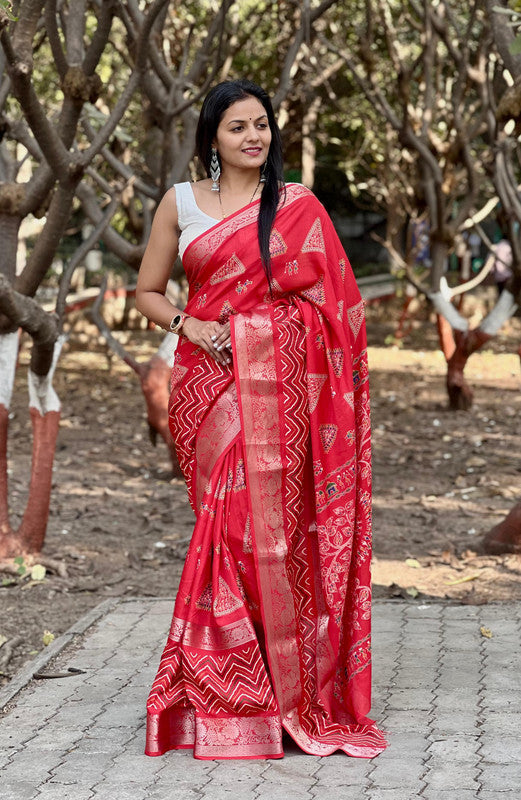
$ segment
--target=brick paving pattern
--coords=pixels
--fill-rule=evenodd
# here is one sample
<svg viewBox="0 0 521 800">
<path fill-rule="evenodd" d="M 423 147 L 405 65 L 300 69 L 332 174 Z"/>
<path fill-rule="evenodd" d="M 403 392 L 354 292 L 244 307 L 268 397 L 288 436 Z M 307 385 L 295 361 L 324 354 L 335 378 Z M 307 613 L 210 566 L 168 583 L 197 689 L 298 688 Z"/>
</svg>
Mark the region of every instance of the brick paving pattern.
<svg viewBox="0 0 521 800">
<path fill-rule="evenodd" d="M 108 603 L 54 643 L 47 656 L 41 656 L 0 693 L 0 706 L 7 704 L 7 715 L 0 719 L 0 800 L 223 800 L 228 797 L 237 800 L 387 800 L 518 800 L 521 796 L 521 701 L 519 663 L 521 608 L 507 605 L 471 606 L 422 605 L 395 601 L 374 603 L 374 700 L 372 714 L 388 733 L 390 747 L 374 760 L 353 759 L 339 753 L 328 758 L 308 756 L 289 743 L 283 760 L 249 761 L 197 761 L 189 751 L 174 751 L 156 759 L 143 756 L 145 704 L 170 622 L 173 600 L 137 599 Z M 64 670 L 74 666 L 86 672 L 62 679 L 30 680 L 31 672 Z M 481 635 L 480 626 L 492 629 L 492 639 Z"/>
</svg>

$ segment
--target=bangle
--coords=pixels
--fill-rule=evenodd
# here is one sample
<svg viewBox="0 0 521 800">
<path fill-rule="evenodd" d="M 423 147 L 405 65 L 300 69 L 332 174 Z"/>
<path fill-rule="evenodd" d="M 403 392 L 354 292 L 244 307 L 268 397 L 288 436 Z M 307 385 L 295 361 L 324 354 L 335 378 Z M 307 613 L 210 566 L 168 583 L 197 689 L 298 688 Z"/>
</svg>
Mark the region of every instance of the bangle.
<svg viewBox="0 0 521 800">
<path fill-rule="evenodd" d="M 176 314 L 172 319 L 169 326 L 169 330 L 174 333 L 181 334 L 182 328 L 185 321 L 188 315 L 184 314 Z"/>
</svg>

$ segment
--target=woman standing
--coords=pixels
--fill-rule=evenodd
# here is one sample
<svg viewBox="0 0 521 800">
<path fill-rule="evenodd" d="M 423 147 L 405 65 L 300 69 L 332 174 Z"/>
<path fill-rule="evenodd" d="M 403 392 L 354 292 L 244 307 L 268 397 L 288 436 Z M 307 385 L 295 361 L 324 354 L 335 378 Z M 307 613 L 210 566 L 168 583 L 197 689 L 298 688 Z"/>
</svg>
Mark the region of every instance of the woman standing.
<svg viewBox="0 0 521 800">
<path fill-rule="evenodd" d="M 202 107 L 196 138 L 198 156 L 211 178 L 170 188 L 159 206 L 139 276 L 136 299 L 139 310 L 155 323 L 180 334 L 172 375 L 170 423 L 196 521 L 178 593 L 170 633 L 147 704 L 147 755 L 159 755 L 172 748 L 193 748 L 196 758 L 281 758 L 283 728 L 308 753 L 325 756 L 339 749 L 352 756 L 373 757 L 385 748 L 384 736 L 367 716 L 370 706 L 370 600 L 371 484 L 369 400 L 363 304 L 346 257 L 327 213 L 311 192 L 299 184 L 284 185 L 280 136 L 268 95 L 252 82 L 241 80 L 219 84 L 208 95 Z M 164 295 L 171 268 L 179 251 L 190 286 L 186 310 L 174 309 Z"/>
</svg>

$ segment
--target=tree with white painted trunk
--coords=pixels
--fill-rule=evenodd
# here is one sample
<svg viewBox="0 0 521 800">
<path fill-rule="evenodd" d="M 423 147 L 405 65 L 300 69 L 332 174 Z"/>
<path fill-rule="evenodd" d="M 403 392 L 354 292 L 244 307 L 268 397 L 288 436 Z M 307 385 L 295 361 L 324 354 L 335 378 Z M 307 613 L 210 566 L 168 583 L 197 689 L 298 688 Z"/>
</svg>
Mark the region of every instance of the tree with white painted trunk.
<svg viewBox="0 0 521 800">
<path fill-rule="evenodd" d="M 153 0 L 143 16 L 134 46 L 134 57 L 124 88 L 90 143 L 82 133 L 81 122 L 87 103 L 95 103 L 105 89 L 97 70 L 109 41 L 119 3 L 111 1 L 101 3 L 82 0 L 73 4 L 56 0 L 22 0 L 12 4 L 13 15 L 5 2 L 0 5 L 0 113 L 2 140 L 0 147 L 0 317 L 0 519 L 0 557 L 39 552 L 43 544 L 48 517 L 54 455 L 60 415 L 60 402 L 51 383 L 64 339 L 62 329 L 63 298 L 81 254 L 75 254 L 63 275 L 57 313 L 47 314 L 33 297 L 53 262 L 57 246 L 66 229 L 80 183 L 112 136 L 140 83 L 147 66 L 148 44 L 155 22 L 169 0 Z M 32 337 L 32 353 L 29 371 L 29 406 L 33 429 L 33 457 L 28 500 L 21 524 L 16 531 L 11 527 L 8 510 L 7 454 L 9 407 L 17 360 L 20 328 Z M 28 214 L 46 219 L 27 262 L 17 266 L 18 235 L 22 221 Z M 60 92 L 55 94 L 49 108 L 40 95 L 42 76 L 49 63 L 40 62 L 38 70 L 34 67 L 43 50 L 49 58 Z M 109 222 L 117 206 L 110 202 L 108 210 L 102 211 L 90 241 L 91 248 Z M 121 182 L 105 188 L 113 200 L 124 188 Z"/>
<path fill-rule="evenodd" d="M 382 123 L 381 131 L 394 155 L 390 165 L 385 158 L 380 171 L 389 183 L 386 190 L 395 204 L 398 221 L 423 216 L 429 225 L 431 267 L 424 285 L 414 271 L 414 248 L 400 252 L 390 234 L 385 243 L 395 261 L 403 266 L 410 281 L 430 299 L 437 313 L 441 347 L 447 360 L 447 388 L 450 406 L 457 410 L 471 407 L 473 392 L 463 376 L 468 357 L 494 336 L 515 311 L 521 273 L 521 257 L 514 253 L 514 279 L 506 288 L 493 311 L 473 330 L 453 302 L 466 287 L 449 287 L 445 277 L 449 256 L 456 251 L 469 231 L 476 228 L 488 246 L 492 246 L 480 224 L 508 195 L 511 203 L 516 180 L 513 153 L 518 145 L 512 129 L 498 122 L 495 111 L 501 95 L 508 87 L 502 58 L 494 43 L 484 0 L 463 4 L 450 0 L 433 3 L 410 0 L 404 3 L 391 3 L 384 0 L 363 0 L 366 12 L 365 24 L 359 27 L 360 44 L 353 52 L 334 51 L 343 58 L 364 96 Z M 414 206 L 421 197 L 421 208 Z"/>
<path fill-rule="evenodd" d="M 52 388 L 52 377 L 63 342 L 63 325 L 67 291 L 75 268 L 99 239 L 123 262 L 138 269 L 156 205 L 166 187 L 193 175 L 193 136 L 197 117 L 195 106 L 213 82 L 227 77 L 232 69 L 252 68 L 252 54 L 245 55 L 254 36 L 259 40 L 256 67 L 276 82 L 278 106 L 308 77 L 314 26 L 337 0 L 317 0 L 295 5 L 269 1 L 243 4 L 228 0 L 210 0 L 206 3 L 127 0 L 0 0 L 0 274 L 0 383 L 6 387 L 1 397 L 0 557 L 38 551 L 42 547 L 49 507 L 52 465 L 61 405 Z M 7 448 L 9 405 L 16 360 L 19 328 L 33 336 L 30 403 L 34 439 L 31 493 L 22 526 L 14 532 L 8 519 Z M 168 378 L 172 349 L 169 337 L 154 359 L 143 365 L 123 356 L 139 377 L 147 405 L 150 429 L 164 438 L 174 459 L 166 418 Z M 79 204 L 94 232 L 64 268 L 54 314 L 45 314 L 34 298 L 52 262 L 72 212 Z M 21 222 L 31 215 L 42 220 L 42 228 L 26 261 L 16 264 Z"/>
<path fill-rule="evenodd" d="M 498 143 L 498 154 L 494 166 L 494 180 L 503 209 L 508 236 L 511 243 L 514 263 L 518 266 L 511 282 L 511 292 L 519 298 L 521 293 L 521 217 L 520 180 L 516 166 L 519 162 L 520 149 L 517 138 L 520 132 L 521 120 L 521 8 L 517 2 L 517 10 L 512 13 L 511 8 L 504 0 L 487 0 L 487 8 L 491 23 L 494 40 L 509 79 L 509 86 L 499 99 L 495 114 L 490 114 L 487 120 L 490 136 L 495 136 Z M 518 502 L 504 519 L 484 536 L 484 546 L 487 552 L 496 554 L 505 553 L 521 553 L 521 502 Z M 521 360 L 521 344 L 518 353 Z"/>
</svg>

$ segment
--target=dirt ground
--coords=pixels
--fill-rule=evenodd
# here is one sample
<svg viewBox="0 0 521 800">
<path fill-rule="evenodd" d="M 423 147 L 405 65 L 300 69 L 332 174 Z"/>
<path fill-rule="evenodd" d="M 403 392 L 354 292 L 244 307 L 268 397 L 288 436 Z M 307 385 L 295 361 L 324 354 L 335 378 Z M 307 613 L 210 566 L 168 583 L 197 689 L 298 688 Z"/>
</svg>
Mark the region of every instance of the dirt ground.
<svg viewBox="0 0 521 800">
<path fill-rule="evenodd" d="M 480 551 L 481 536 L 504 517 L 521 493 L 521 370 L 515 352 L 521 340 L 521 322 L 515 319 L 489 349 L 472 356 L 466 373 L 475 390 L 475 404 L 470 412 L 449 412 L 444 387 L 445 364 L 436 346 L 434 326 L 425 319 L 416 322 L 400 349 L 383 344 L 394 329 L 398 305 L 396 301 L 368 308 L 372 396 L 374 491 L 374 597 L 403 599 L 416 603 L 447 602 L 480 603 L 521 600 L 521 556 L 485 556 Z M 45 631 L 58 636 L 88 610 L 110 596 L 173 596 L 194 520 L 181 479 L 172 479 L 167 452 L 161 441 L 155 450 L 150 444 L 138 378 L 118 359 L 108 359 L 106 349 L 95 337 L 85 346 L 85 329 L 79 336 L 73 331 L 62 357 L 54 383 L 63 405 L 50 519 L 43 557 L 61 562 L 61 574 L 49 567 L 43 580 L 0 572 L 0 643 L 22 636 L 0 675 L 0 685 L 6 682 L 23 663 L 44 648 Z M 17 376 L 10 431 L 10 503 L 14 526 L 23 511 L 30 465 L 31 434 L 26 405 L 25 371 L 29 353 L 24 348 Z M 121 338 L 139 361 L 151 356 L 160 339 L 156 332 L 132 331 Z"/>
</svg>

